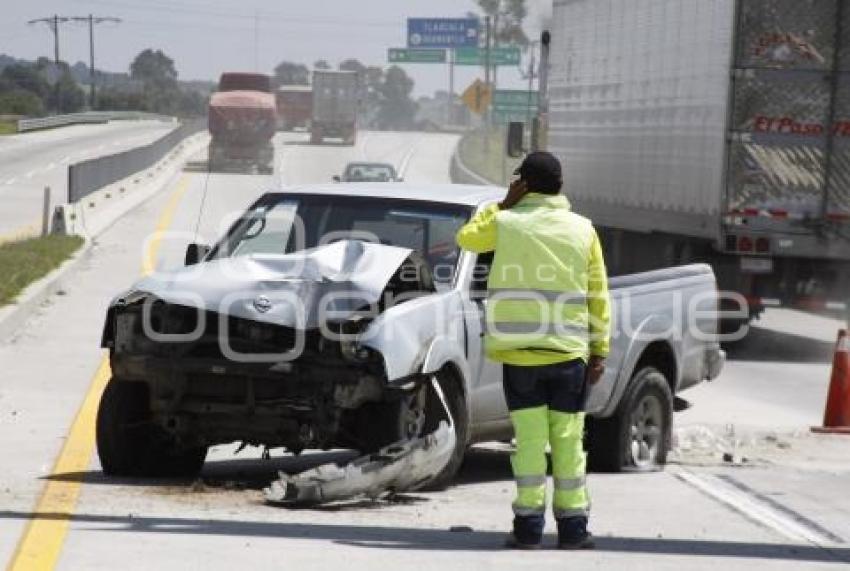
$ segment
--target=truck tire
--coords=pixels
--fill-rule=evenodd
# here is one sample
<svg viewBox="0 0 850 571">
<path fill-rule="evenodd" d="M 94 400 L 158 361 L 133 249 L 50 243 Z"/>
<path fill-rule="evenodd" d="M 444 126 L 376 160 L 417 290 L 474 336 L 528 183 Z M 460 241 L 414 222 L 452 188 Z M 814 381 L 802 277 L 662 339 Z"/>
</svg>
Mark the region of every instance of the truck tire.
<svg viewBox="0 0 850 571">
<path fill-rule="evenodd" d="M 673 399 L 669 384 L 664 374 L 654 367 L 642 368 L 635 373 L 615 414 L 609 418 L 590 420 L 588 428 L 589 444 L 589 466 L 591 470 L 602 472 L 640 471 L 655 471 L 665 464 L 671 441 L 673 410 Z"/>
<path fill-rule="evenodd" d="M 152 423 L 149 409 L 148 388 L 145 383 L 121 381 L 110 379 L 102 396 L 96 420 L 96 438 L 98 454 L 105 475 L 123 477 L 173 477 L 188 478 L 197 475 L 203 464 L 207 453 L 206 447 L 180 448 Z"/>
<path fill-rule="evenodd" d="M 447 420 L 440 399 L 428 382 L 422 385 L 420 389 L 388 402 L 366 404 L 358 410 L 357 430 L 360 441 L 364 443 L 361 452 L 371 453 L 400 440 L 412 438 L 430 433 L 437 429 L 441 420 Z M 444 469 L 427 484 L 426 489 L 431 490 L 443 489 L 449 485 L 462 464 L 466 449 L 469 431 L 468 415 L 462 390 L 456 377 L 448 372 L 442 371 L 437 376 L 454 419 L 457 442 L 456 448 L 450 461 Z"/>
<path fill-rule="evenodd" d="M 464 459 L 469 435 L 469 420 L 463 391 L 460 380 L 453 374 L 445 370 L 438 373 L 438 381 L 445 397 L 453 418 L 456 434 L 456 447 L 449 462 L 440 473 L 427 483 L 424 489 L 431 491 L 443 490 L 451 484 L 460 469 Z M 436 430 L 441 420 L 447 420 L 443 407 L 433 389 L 429 384 L 428 391 L 428 399 L 423 435 Z"/>
</svg>

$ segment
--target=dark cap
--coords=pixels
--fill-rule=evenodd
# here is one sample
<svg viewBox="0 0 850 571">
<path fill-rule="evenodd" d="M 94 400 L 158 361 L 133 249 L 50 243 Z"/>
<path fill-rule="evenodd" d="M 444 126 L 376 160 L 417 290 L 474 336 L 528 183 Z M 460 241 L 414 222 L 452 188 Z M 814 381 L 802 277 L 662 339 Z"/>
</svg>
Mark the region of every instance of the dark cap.
<svg viewBox="0 0 850 571">
<path fill-rule="evenodd" d="M 539 151 L 528 154 L 521 165 L 513 172 L 527 182 L 531 192 L 537 192 L 549 194 L 555 194 L 560 191 L 563 183 L 561 165 L 557 158 L 550 153 L 543 151 Z"/>
</svg>

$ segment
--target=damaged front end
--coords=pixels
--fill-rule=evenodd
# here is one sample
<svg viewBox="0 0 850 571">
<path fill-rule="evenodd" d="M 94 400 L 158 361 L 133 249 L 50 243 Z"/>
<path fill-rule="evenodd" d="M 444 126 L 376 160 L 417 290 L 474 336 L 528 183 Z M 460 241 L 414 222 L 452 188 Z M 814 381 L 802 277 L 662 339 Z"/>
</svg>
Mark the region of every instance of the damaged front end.
<svg viewBox="0 0 850 571">
<path fill-rule="evenodd" d="M 457 445 L 457 436 L 450 408 L 436 377 L 430 379 L 431 389 L 437 394 L 447 421 L 440 421 L 438 429 L 426 435 L 399 441 L 381 449 L 376 453 L 363 456 L 343 466 L 332 463 L 323 465 L 295 475 L 279 474 L 280 478 L 263 491 L 269 503 L 284 505 L 310 505 L 338 501 L 360 496 L 375 498 L 388 493 L 418 489 L 432 481 L 449 463 Z"/>
<path fill-rule="evenodd" d="M 297 453 L 304 449 L 351 448 L 370 452 L 409 436 L 417 427 L 414 406 L 416 391 L 428 378 L 414 374 L 403 383 L 389 383 L 384 356 L 378 350 L 360 344 L 360 337 L 374 319 L 393 306 L 436 292 L 428 268 L 414 252 L 403 248 L 353 241 L 342 241 L 290 255 L 257 255 L 211 261 L 160 277 L 146 278 L 109 307 L 102 344 L 110 349 L 113 381 L 144 384 L 152 423 L 172 441 L 183 447 L 208 446 L 236 441 L 273 448 L 281 446 Z"/>
</svg>

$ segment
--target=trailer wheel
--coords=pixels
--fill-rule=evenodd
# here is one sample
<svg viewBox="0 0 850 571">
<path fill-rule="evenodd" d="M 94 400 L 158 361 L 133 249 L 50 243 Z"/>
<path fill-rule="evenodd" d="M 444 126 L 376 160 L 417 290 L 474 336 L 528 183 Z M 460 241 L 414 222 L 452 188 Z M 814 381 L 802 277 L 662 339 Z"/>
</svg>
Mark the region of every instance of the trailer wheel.
<svg viewBox="0 0 850 571">
<path fill-rule="evenodd" d="M 665 464 L 671 441 L 673 410 L 673 399 L 667 379 L 657 368 L 649 366 L 638 370 L 634 375 L 615 415 L 605 419 L 592 419 L 589 423 L 589 462 L 591 470 L 606 472 L 637 471 L 655 471 Z"/>
<path fill-rule="evenodd" d="M 110 476 L 129 477 L 193 477 L 199 472 L 204 462 L 207 451 L 206 447 L 180 448 L 151 422 L 147 385 L 143 383 L 120 381 L 113 378 L 108 383 L 101 399 L 96 422 L 96 438 L 98 454 L 104 473 Z"/>
</svg>

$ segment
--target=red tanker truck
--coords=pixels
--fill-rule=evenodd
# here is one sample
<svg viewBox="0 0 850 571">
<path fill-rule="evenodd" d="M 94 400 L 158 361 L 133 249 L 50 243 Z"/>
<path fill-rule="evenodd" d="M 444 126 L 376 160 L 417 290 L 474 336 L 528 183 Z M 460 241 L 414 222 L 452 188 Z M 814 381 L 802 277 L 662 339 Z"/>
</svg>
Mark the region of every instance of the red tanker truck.
<svg viewBox="0 0 850 571">
<path fill-rule="evenodd" d="M 269 173 L 273 171 L 274 153 L 272 139 L 276 131 L 277 117 L 276 103 L 271 84 L 271 79 L 268 75 L 253 73 L 227 72 L 221 75 L 217 92 L 212 95 L 209 106 L 208 124 L 211 137 L 209 148 L 209 167 L 211 171 L 253 168 L 260 172 Z"/>
</svg>

